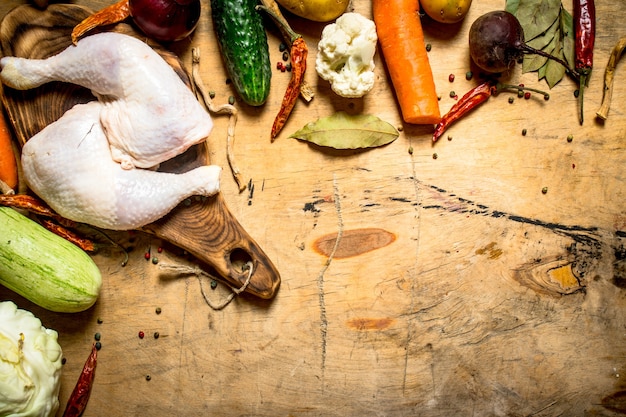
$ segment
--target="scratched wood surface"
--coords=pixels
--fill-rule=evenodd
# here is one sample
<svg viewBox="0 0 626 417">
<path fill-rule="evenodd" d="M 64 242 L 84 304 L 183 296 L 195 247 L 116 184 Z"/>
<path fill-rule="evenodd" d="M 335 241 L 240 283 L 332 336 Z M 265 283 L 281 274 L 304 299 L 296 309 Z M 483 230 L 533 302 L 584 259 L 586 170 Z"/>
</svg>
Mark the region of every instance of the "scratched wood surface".
<svg viewBox="0 0 626 417">
<path fill-rule="evenodd" d="M 137 415 L 166 416 L 451 416 L 542 416 L 623 415 L 626 411 L 626 248 L 625 166 L 626 160 L 626 69 L 619 65 L 609 120 L 600 124 L 593 118 L 602 96 L 602 77 L 611 47 L 623 36 L 626 13 L 619 0 L 597 3 L 598 25 L 594 72 L 585 97 L 585 125 L 578 126 L 573 82 L 566 79 L 551 91 L 551 99 L 516 100 L 510 105 L 505 94 L 490 100 L 458 124 L 435 147 L 430 143 L 431 126 L 403 126 L 381 57 L 377 55 L 376 88 L 362 100 L 338 99 L 314 72 L 315 47 L 323 26 L 288 16 L 310 45 L 308 80 L 317 93 L 310 105 L 300 100 L 282 135 L 272 144 L 268 133 L 289 76 L 275 71 L 270 99 L 262 108 L 240 107 L 235 149 L 237 163 L 255 190 L 241 193 L 225 169 L 222 190 L 227 206 L 280 270 L 282 283 L 274 300 L 262 300 L 250 295 L 239 296 L 223 310 L 210 309 L 203 295 L 216 302 L 229 294 L 222 284 L 212 291 L 209 277 L 165 274 L 164 265 L 194 265 L 183 252 L 143 233 L 111 233 L 112 238 L 131 251 L 127 267 L 118 249 L 108 246 L 93 257 L 105 275 L 100 299 L 90 311 L 72 315 L 48 313 L 3 288 L 0 298 L 13 300 L 41 317 L 45 326 L 57 329 L 65 358 L 60 403 L 68 398 L 97 331 L 102 337 L 96 381 L 85 416 Z M 362 152 L 331 152 L 286 137 L 305 123 L 338 110 L 374 114 L 402 128 L 401 136 L 389 146 Z M 466 38 L 471 22 L 482 13 L 504 7 L 504 0 L 475 1 L 467 19 L 459 25 L 443 26 L 425 20 L 425 30 L 442 113 L 454 103 L 448 92 L 463 93 L 475 84 L 463 76 L 470 68 Z M 191 46 L 201 47 L 203 77 L 221 103 L 231 95 L 210 24 L 208 1 L 203 1 L 204 13 L 194 37 L 172 48 L 189 64 Z M 227 119 L 219 115 L 211 139 L 211 161 L 227 167 L 225 148 Z M 544 89 L 546 84 L 516 70 L 503 79 Z M 272 62 L 280 60 L 277 33 L 269 31 Z M 371 17 L 370 2 L 354 0 L 351 9 Z M 2 15 L 22 1 L 4 0 L 0 5 Z M 111 1 L 76 1 L 99 10 Z M 148 250 L 160 260 L 156 265 L 143 258 Z"/>
</svg>

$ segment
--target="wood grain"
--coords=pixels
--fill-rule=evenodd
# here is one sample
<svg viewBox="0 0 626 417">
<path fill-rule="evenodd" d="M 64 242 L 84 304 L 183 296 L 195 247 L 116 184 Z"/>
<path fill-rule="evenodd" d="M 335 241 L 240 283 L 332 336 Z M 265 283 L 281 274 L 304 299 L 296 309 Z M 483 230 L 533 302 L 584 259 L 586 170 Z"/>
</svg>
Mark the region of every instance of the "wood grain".
<svg viewBox="0 0 626 417">
<path fill-rule="evenodd" d="M 197 199 L 190 208 L 185 202 L 177 207 L 163 219 L 146 226 L 143 230 L 155 235 L 188 251 L 201 261 L 210 265 L 220 277 L 239 287 L 245 283 L 248 275 L 241 266 L 251 261 L 253 268 L 252 278 L 245 290 L 263 298 L 272 298 L 280 285 L 280 275 L 271 261 L 230 212 L 222 196 L 218 195 L 209 199 Z M 30 6 L 17 7 L 5 16 L 0 27 L 0 39 L 3 55 L 42 59 L 56 54 L 71 45 L 70 36 L 73 27 L 92 13 L 88 8 L 73 5 L 55 4 L 43 9 Z M 22 91 L 5 88 L 3 96 L 4 103 L 21 145 L 49 124 L 55 121 L 76 104 L 94 100 L 93 96 L 87 89 L 66 83 L 56 82 L 47 84 L 34 90 Z M 167 163 L 166 167 L 173 171 L 183 171 L 205 163 L 204 153 L 192 148 L 189 156 L 183 156 Z M 174 54 L 152 42 L 152 46 L 163 56 L 190 87 L 190 80 L 184 67 Z M 109 28 L 103 28 L 142 38 L 129 25 L 124 24 Z"/>
<path fill-rule="evenodd" d="M 282 134 L 272 144 L 268 135 L 290 75 L 274 70 L 269 100 L 262 108 L 249 108 L 237 100 L 239 115 L 235 156 L 244 176 L 254 185 L 254 193 L 242 192 L 224 175 L 222 195 L 232 214 L 267 253 L 281 274 L 281 286 L 272 301 L 245 294 L 220 311 L 209 309 L 200 289 L 214 302 L 230 294 L 222 284 L 213 290 L 207 277 L 163 275 L 159 265 L 193 263 L 186 253 L 151 234 L 114 233 L 112 238 L 129 250 L 129 263 L 122 268 L 120 250 L 110 246 L 93 257 L 105 275 L 101 297 L 91 310 L 71 316 L 46 312 L 2 288 L 0 299 L 11 299 L 41 317 L 45 325 L 58 330 L 66 361 L 62 380 L 61 404 L 67 399 L 97 332 L 103 335 L 95 386 L 85 416 L 137 415 L 158 416 L 588 416 L 620 416 L 626 414 L 626 206 L 626 146 L 626 71 L 618 65 L 610 115 L 604 124 L 593 119 L 602 97 L 602 76 L 612 47 L 623 35 L 626 10 L 619 0 L 596 2 L 598 24 L 594 69 L 585 97 L 585 125 L 578 126 L 574 83 L 566 78 L 551 90 L 549 102 L 540 97 L 508 103 L 508 95 L 493 97 L 447 132 L 434 147 L 431 142 L 432 126 L 403 125 L 382 57 L 377 52 L 375 89 L 360 100 L 340 99 L 313 71 L 318 40 L 324 25 L 287 15 L 295 30 L 303 34 L 310 48 L 306 78 L 317 95 L 309 105 L 299 100 Z M 460 95 L 478 83 L 463 76 L 471 69 L 466 40 L 470 23 L 484 12 L 503 8 L 502 0 L 474 1 L 464 22 L 445 26 L 423 18 L 426 41 L 432 45 L 429 56 L 443 114 L 452 106 L 451 89 Z M 333 152 L 287 138 L 304 124 L 339 110 L 375 115 L 402 128 L 399 139 L 387 146 L 363 152 Z M 192 38 L 169 47 L 188 65 L 191 45 L 202 49 L 201 73 L 208 89 L 215 90 L 215 103 L 225 103 L 234 92 L 222 65 L 210 18 L 209 1 L 203 0 L 202 18 Z M 226 117 L 215 117 L 215 129 L 209 140 L 210 160 L 225 167 Z M 544 82 L 516 68 L 501 79 L 546 90 Z M 281 61 L 279 34 L 269 27 L 271 62 Z M 364 239 L 376 229 L 396 237 L 387 246 Z M 354 0 L 349 9 L 371 17 L 370 1 Z M 108 0 L 78 0 L 74 3 L 97 9 L 112 2 Z M 1 14 L 24 1 L 6 0 L 0 4 Z M 148 249 L 160 259 L 157 265 L 143 259 Z M 336 246 L 352 256 L 337 256 Z M 324 240 L 327 250 L 315 249 Z"/>
</svg>

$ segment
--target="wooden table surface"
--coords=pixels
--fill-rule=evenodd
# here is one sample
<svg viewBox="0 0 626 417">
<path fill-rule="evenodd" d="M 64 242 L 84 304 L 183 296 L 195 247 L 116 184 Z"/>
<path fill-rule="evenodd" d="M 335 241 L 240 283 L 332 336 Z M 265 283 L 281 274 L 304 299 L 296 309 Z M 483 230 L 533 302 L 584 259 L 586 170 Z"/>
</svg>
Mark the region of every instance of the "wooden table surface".
<svg viewBox="0 0 626 417">
<path fill-rule="evenodd" d="M 619 64 L 609 119 L 602 124 L 593 118 L 602 98 L 602 79 L 611 48 L 625 33 L 626 10 L 620 0 L 597 2 L 597 34 L 593 75 L 585 95 L 585 124 L 578 125 L 573 81 L 565 79 L 550 91 L 550 101 L 538 97 L 509 104 L 506 93 L 493 98 L 453 127 L 436 146 L 431 143 L 432 126 L 403 126 L 381 55 L 376 56 L 376 85 L 364 99 L 340 99 L 314 71 L 315 50 L 323 25 L 288 16 L 295 29 L 304 35 L 310 48 L 306 78 L 317 94 L 311 104 L 299 101 L 282 135 L 272 144 L 268 134 L 290 75 L 274 70 L 270 100 L 261 108 L 250 108 L 239 102 L 235 160 L 255 191 L 239 193 L 229 173 L 226 156 L 226 117 L 218 115 L 210 141 L 211 162 L 225 166 L 221 189 L 230 210 L 276 265 L 283 281 L 274 299 L 266 301 L 244 293 L 222 310 L 211 309 L 201 293 L 217 303 L 229 294 L 223 284 L 211 291 L 210 277 L 164 276 L 161 267 L 168 264 L 194 265 L 181 251 L 141 232 L 112 234 L 124 247 L 134 247 L 124 268 L 121 253 L 110 247 L 93 256 L 103 273 L 102 294 L 94 307 L 80 314 L 58 314 L 45 311 L 2 287 L 0 299 L 10 299 L 39 316 L 45 325 L 58 331 L 65 358 L 60 399 L 63 408 L 98 332 L 102 342 L 95 384 L 85 416 L 476 416 L 609 416 L 626 414 L 626 141 L 626 68 Z M 472 21 L 484 12 L 504 8 L 504 0 L 476 0 L 463 23 L 447 26 L 424 19 L 425 37 L 433 47 L 429 54 L 443 114 L 452 106 L 451 89 L 461 95 L 477 83 L 464 78 L 470 67 L 466 37 Z M 287 137 L 305 124 L 338 111 L 372 114 L 402 128 L 398 140 L 385 147 L 357 152 L 329 151 Z M 212 30 L 208 0 L 203 0 L 202 18 L 193 38 L 173 47 L 189 65 L 191 45 L 201 47 L 203 78 L 222 104 L 231 94 Z M 516 68 L 502 79 L 546 90 L 546 83 Z M 269 30 L 271 62 L 281 61 L 278 32 Z M 371 18 L 370 1 L 354 0 L 351 9 Z M 75 0 L 96 10 L 113 2 L 100 0 Z M 2 0 L 0 15 L 25 2 Z M 159 257 L 158 265 L 143 259 L 146 250 Z M 337 241 L 337 252 L 328 256 Z"/>
</svg>

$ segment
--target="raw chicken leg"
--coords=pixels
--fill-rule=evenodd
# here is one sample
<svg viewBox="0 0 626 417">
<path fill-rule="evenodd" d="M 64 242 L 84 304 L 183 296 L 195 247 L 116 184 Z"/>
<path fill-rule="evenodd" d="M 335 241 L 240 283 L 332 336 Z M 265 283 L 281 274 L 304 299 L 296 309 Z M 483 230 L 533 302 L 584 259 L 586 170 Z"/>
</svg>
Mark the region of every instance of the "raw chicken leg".
<svg viewBox="0 0 626 417">
<path fill-rule="evenodd" d="M 218 192 L 221 168 L 217 166 L 202 166 L 182 174 L 172 174 L 143 169 L 124 170 L 120 165 L 112 160 L 108 142 L 99 120 L 103 105 L 98 100 L 85 104 L 77 105 L 68 111 L 58 120 L 27 141 L 22 150 L 22 163 L 25 179 L 32 190 L 62 216 L 72 220 L 108 229 L 127 230 L 139 228 L 164 216 L 182 200 L 193 195 L 209 196 Z"/>
<path fill-rule="evenodd" d="M 8 57 L 0 59 L 1 72 L 0 77 L 5 84 L 16 89 L 30 89 L 51 81 L 60 81 L 76 84 L 90 89 L 102 104 L 99 117 L 111 148 L 111 154 L 114 160 L 121 163 L 123 168 L 130 169 L 134 167 L 147 168 L 153 167 L 183 152 L 191 146 L 204 140 L 209 134 L 213 126 L 211 118 L 174 71 L 150 46 L 131 36 L 115 33 L 100 33 L 81 39 L 76 46 L 71 46 L 55 56 L 42 60 Z"/>
</svg>

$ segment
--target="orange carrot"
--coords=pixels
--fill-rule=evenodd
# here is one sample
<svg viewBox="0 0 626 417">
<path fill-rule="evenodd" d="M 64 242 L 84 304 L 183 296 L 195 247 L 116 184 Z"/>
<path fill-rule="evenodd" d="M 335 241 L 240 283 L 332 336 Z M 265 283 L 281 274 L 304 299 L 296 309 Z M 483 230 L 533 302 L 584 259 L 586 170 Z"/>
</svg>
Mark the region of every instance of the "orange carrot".
<svg viewBox="0 0 626 417">
<path fill-rule="evenodd" d="M 423 32 L 419 15 L 419 0 L 372 0 L 373 16 L 381 48 L 401 110 L 404 121 L 413 124 L 437 124 L 441 118 L 435 85 L 426 49 Z"/>
<path fill-rule="evenodd" d="M 16 159 L 12 143 L 12 135 L 6 119 L 4 115 L 0 114 L 0 179 L 7 186 L 11 189 L 15 189 L 18 182 L 18 175 Z M 0 111 L 2 113 L 1 108 Z"/>
</svg>

